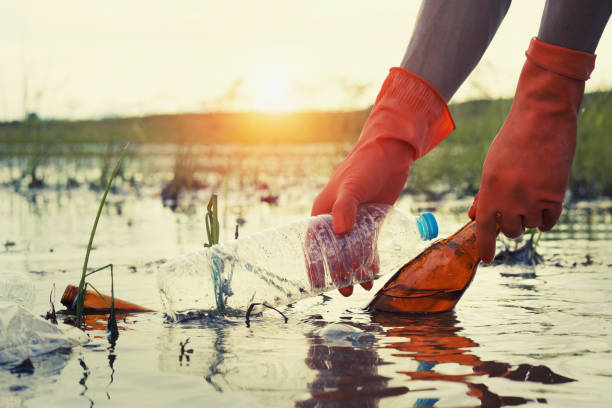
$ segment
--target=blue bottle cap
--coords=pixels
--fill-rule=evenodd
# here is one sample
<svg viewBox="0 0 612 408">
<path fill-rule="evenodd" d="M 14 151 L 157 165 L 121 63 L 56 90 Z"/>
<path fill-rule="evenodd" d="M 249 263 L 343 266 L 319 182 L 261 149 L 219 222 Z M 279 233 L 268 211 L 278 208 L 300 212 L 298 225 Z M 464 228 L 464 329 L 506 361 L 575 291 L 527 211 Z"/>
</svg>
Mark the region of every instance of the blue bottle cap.
<svg viewBox="0 0 612 408">
<path fill-rule="evenodd" d="M 430 240 L 436 238 L 438 235 L 438 224 L 436 219 L 433 213 L 429 212 L 426 212 L 419 215 L 417 219 L 418 228 L 422 239 L 425 240 Z"/>
</svg>

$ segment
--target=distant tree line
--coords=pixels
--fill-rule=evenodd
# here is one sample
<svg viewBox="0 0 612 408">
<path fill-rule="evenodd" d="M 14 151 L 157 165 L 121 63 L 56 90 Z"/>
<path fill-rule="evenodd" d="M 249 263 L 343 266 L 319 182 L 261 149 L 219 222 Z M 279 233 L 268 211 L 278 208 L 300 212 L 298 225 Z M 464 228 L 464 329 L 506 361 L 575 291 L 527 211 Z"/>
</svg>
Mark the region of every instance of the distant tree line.
<svg viewBox="0 0 612 408">
<path fill-rule="evenodd" d="M 144 143 L 173 143 L 183 145 L 228 143 L 243 144 L 355 142 L 370 110 L 366 109 L 357 111 L 305 112 L 284 114 L 252 113 L 218 113 L 151 115 L 152 116 L 73 121 L 63 120 L 41 120 L 34 114 L 30 114 L 22 121 L 0 122 L 0 156 L 17 154 L 21 151 L 31 152 L 33 145 L 44 146 L 40 154 L 51 155 L 69 151 L 78 153 L 78 149 L 60 149 L 64 145 L 77 146 L 84 143 L 115 144 L 125 141 Z M 457 129 L 435 149 L 413 165 L 407 187 L 409 191 L 436 194 L 451 192 L 461 195 L 472 195 L 477 191 L 480 181 L 480 171 L 490 143 L 501 126 L 511 106 L 511 99 L 478 100 L 450 105 Z M 578 143 L 570 181 L 570 189 L 574 198 L 585 199 L 612 195 L 612 90 L 585 94 L 579 118 Z M 21 144 L 30 145 L 28 149 L 9 148 Z"/>
</svg>

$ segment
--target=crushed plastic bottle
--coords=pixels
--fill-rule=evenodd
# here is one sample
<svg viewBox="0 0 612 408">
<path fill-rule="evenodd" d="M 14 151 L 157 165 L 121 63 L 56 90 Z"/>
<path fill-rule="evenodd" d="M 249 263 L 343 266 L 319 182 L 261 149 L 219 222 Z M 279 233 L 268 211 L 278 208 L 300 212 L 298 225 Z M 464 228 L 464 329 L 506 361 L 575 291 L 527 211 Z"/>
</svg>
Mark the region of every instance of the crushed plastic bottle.
<svg viewBox="0 0 612 408">
<path fill-rule="evenodd" d="M 47 353 L 62 347 L 67 347 L 87 342 L 89 338 L 82 331 L 66 325 L 56 326 L 31 312 L 35 298 L 34 284 L 25 274 L 11 272 L 1 272 L 0 277 L 0 364 L 9 364 L 19 362 L 27 358 Z"/>
<path fill-rule="evenodd" d="M 170 261 L 159 268 L 158 283 L 163 307 L 168 318 L 175 321 L 201 312 L 210 313 L 241 315 L 254 303 L 276 306 L 287 304 L 334 289 L 372 280 L 383 274 L 392 272 L 427 246 L 424 241 L 436 238 L 438 229 L 434 214 L 426 213 L 416 217 L 404 214 L 388 205 L 368 204 L 359 207 L 355 226 L 350 232 L 340 235 L 333 233 L 330 214 L 317 216 L 195 252 Z"/>
<path fill-rule="evenodd" d="M 68 326 L 56 326 L 25 309 L 22 305 L 12 302 L 0 300 L 0 364 L 19 362 L 29 357 L 40 355 L 64 347 L 69 347 L 89 341 L 88 336 L 79 329 Z"/>
</svg>

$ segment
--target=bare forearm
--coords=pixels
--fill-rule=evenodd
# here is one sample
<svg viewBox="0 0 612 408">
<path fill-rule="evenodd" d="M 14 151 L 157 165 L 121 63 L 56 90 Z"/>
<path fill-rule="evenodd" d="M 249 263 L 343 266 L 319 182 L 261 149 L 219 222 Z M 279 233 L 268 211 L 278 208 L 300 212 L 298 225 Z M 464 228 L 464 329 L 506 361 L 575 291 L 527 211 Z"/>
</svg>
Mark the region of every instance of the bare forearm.
<svg viewBox="0 0 612 408">
<path fill-rule="evenodd" d="M 548 0 L 545 6 L 538 35 L 539 40 L 552 44 L 593 54 L 612 11 L 612 0 Z"/>
<path fill-rule="evenodd" d="M 453 1 L 437 0 L 423 0 L 416 26 L 402 62 L 401 66 L 428 80 L 442 95 L 448 102 L 459 87 L 475 67 L 485 51 L 509 8 L 510 0 L 457 0 Z"/>
</svg>

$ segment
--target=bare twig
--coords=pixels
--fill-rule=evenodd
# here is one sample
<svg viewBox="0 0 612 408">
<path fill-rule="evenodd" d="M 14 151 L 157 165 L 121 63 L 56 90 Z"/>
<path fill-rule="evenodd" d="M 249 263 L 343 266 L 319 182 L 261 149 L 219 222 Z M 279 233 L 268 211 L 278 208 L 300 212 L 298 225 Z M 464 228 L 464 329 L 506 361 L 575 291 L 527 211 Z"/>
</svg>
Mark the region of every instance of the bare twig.
<svg viewBox="0 0 612 408">
<path fill-rule="evenodd" d="M 284 319 L 284 321 L 285 325 L 288 321 L 288 319 L 286 315 L 285 315 L 279 310 L 274 307 L 269 305 L 264 302 L 265 303 L 251 303 L 247 310 L 245 318 L 245 322 L 247 327 L 250 327 L 250 315 L 251 315 L 254 308 L 256 306 L 260 305 L 270 309 L 274 310 L 281 315 Z"/>
<path fill-rule="evenodd" d="M 57 324 L 57 318 L 55 309 L 54 305 L 55 295 L 55 282 L 50 292 L 49 298 L 51 309 L 46 314 L 45 319 L 47 320 L 51 320 L 52 324 Z"/>
</svg>

